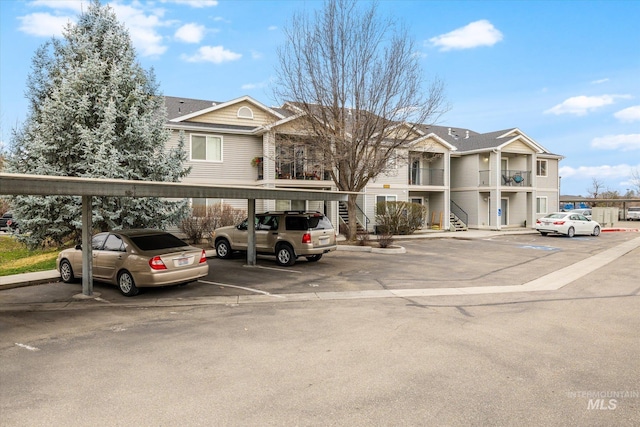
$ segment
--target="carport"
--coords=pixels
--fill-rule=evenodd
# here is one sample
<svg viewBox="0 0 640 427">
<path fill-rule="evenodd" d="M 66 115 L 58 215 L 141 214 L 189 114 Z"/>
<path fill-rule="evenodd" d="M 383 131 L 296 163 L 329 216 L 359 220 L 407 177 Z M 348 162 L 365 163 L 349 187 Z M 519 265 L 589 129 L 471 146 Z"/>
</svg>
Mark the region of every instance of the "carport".
<svg viewBox="0 0 640 427">
<path fill-rule="evenodd" d="M 156 197 L 181 199 L 188 198 L 205 198 L 246 199 L 248 203 L 248 217 L 254 219 L 255 215 L 256 199 L 275 200 L 301 200 L 346 201 L 349 193 L 333 191 L 266 188 L 243 186 L 228 186 L 184 183 L 87 178 L 0 173 L 0 195 L 32 195 L 47 196 L 62 195 L 82 197 L 82 231 L 83 265 L 82 286 L 84 295 L 89 296 L 93 295 L 92 264 L 92 196 L 127 197 Z M 248 221 L 249 230 L 247 257 L 247 264 L 252 266 L 256 264 L 255 234 L 255 219 Z"/>
</svg>

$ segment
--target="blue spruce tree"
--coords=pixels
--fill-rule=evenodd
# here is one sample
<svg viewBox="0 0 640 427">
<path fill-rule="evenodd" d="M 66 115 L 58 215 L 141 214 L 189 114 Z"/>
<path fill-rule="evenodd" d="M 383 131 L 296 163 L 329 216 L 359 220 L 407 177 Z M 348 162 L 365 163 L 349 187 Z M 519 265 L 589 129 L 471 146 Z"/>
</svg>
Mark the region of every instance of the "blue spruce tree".
<svg viewBox="0 0 640 427">
<path fill-rule="evenodd" d="M 186 156 L 183 137 L 176 149 L 165 149 L 171 133 L 164 127 L 166 120 L 164 102 L 152 71 L 146 71 L 139 65 L 128 33 L 108 6 L 103 7 L 98 0 L 94 0 L 75 24 L 69 24 L 65 29 L 62 40 L 53 39 L 42 46 L 35 53 L 26 93 L 30 105 L 28 117 L 19 129 L 14 130 L 12 137 L 13 153 L 7 161 L 9 172 L 60 176 L 164 181 L 177 182 L 190 171 L 183 166 Z M 44 197 L 16 196 L 12 203 L 15 216 L 20 219 L 23 240 L 32 247 L 48 242 L 59 244 L 80 231 L 81 223 L 81 202 L 79 197 L 55 196 Z M 127 198 L 93 197 L 94 229 L 99 230 L 148 227 L 164 228 L 177 223 L 187 212 L 186 201 L 172 201 L 156 198 Z"/>
</svg>

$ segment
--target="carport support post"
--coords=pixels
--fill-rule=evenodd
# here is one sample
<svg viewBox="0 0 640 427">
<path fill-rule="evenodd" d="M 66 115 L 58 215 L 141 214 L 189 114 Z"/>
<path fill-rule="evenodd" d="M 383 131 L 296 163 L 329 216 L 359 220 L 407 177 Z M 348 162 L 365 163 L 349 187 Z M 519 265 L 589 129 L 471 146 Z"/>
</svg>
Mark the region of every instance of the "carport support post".
<svg viewBox="0 0 640 427">
<path fill-rule="evenodd" d="M 82 272 L 82 283 L 83 295 L 88 296 L 93 296 L 92 264 L 92 247 L 91 242 L 92 236 L 92 196 L 82 196 Z"/>
<path fill-rule="evenodd" d="M 248 231 L 247 254 L 247 264 L 250 266 L 256 266 L 256 249 L 255 245 L 256 241 L 255 236 L 255 199 L 248 199 Z"/>
</svg>

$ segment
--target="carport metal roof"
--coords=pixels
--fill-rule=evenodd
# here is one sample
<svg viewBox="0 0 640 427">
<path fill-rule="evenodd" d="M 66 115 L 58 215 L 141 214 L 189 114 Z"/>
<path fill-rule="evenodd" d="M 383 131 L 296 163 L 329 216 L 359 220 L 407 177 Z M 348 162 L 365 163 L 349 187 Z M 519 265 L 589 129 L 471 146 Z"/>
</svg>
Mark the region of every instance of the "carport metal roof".
<svg viewBox="0 0 640 427">
<path fill-rule="evenodd" d="M 141 197 L 194 198 L 260 199 L 273 200 L 307 200 L 346 201 L 349 193 L 333 191 L 252 187 L 248 186 L 229 186 L 175 182 L 142 181 L 34 175 L 0 173 L 0 195 L 57 195 L 90 196 Z"/>
<path fill-rule="evenodd" d="M 137 197 L 190 198 L 209 198 L 248 199 L 248 217 L 255 217 L 255 199 L 278 200 L 305 200 L 346 201 L 350 193 L 333 191 L 252 187 L 248 186 L 229 186 L 185 183 L 88 178 L 0 173 L 0 195 L 39 195 L 43 196 L 60 195 L 82 196 L 82 235 L 83 257 L 83 272 L 92 272 L 91 235 L 91 196 Z M 254 221 L 249 221 L 249 235 L 247 261 L 249 265 L 255 265 L 256 259 Z M 89 296 L 93 294 L 93 285 L 92 274 L 83 274 L 83 294 Z"/>
</svg>

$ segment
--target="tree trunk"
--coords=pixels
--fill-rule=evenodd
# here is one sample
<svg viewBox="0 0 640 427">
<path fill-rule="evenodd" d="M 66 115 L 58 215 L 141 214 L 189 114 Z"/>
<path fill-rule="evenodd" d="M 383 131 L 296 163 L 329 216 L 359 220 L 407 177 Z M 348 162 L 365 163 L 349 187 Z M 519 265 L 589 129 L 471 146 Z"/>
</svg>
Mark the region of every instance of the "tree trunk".
<svg viewBox="0 0 640 427">
<path fill-rule="evenodd" d="M 348 234 L 347 239 L 350 241 L 355 241 L 357 234 L 357 194 L 349 194 L 347 202 L 348 214 Z"/>
</svg>

